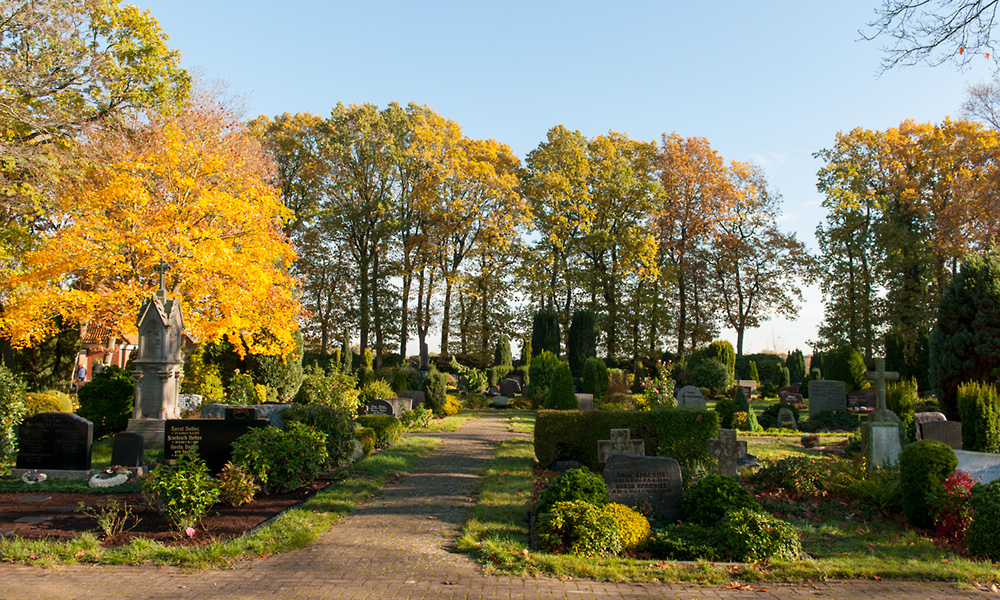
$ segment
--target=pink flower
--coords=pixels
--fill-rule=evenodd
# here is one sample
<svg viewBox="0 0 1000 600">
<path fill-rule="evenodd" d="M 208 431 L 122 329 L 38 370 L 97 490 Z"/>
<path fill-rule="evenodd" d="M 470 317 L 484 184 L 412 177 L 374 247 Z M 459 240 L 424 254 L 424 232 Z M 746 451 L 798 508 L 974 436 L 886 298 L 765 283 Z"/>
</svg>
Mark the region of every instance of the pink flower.
<svg viewBox="0 0 1000 600">
<path fill-rule="evenodd" d="M 185 534 L 190 538 L 194 538 L 196 534 L 196 530 L 192 527 L 187 527 L 185 530 Z"/>
</svg>

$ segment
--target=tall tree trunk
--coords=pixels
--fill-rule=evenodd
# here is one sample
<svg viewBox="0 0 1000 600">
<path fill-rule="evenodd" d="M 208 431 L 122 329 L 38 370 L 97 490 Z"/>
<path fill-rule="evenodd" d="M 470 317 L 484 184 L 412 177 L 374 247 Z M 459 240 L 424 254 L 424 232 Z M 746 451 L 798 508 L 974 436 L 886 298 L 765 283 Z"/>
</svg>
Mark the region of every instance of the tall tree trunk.
<svg viewBox="0 0 1000 600">
<path fill-rule="evenodd" d="M 373 252 L 372 269 L 372 311 L 375 319 L 375 345 L 376 347 L 375 368 L 381 367 L 383 359 L 385 318 L 384 320 L 381 310 L 381 305 L 379 293 L 380 283 L 380 278 L 379 259 L 381 253 L 377 241 Z"/>
<path fill-rule="evenodd" d="M 444 302 L 442 316 L 442 325 L 440 351 L 441 356 L 449 356 L 449 340 L 450 318 L 452 283 L 452 278 L 445 275 L 445 289 Z"/>
<path fill-rule="evenodd" d="M 412 284 L 413 275 L 408 264 L 404 264 L 403 272 L 400 323 L 400 355 L 405 362 L 407 355 L 408 329 L 408 320 L 409 316 L 408 312 L 409 300 Z"/>
</svg>

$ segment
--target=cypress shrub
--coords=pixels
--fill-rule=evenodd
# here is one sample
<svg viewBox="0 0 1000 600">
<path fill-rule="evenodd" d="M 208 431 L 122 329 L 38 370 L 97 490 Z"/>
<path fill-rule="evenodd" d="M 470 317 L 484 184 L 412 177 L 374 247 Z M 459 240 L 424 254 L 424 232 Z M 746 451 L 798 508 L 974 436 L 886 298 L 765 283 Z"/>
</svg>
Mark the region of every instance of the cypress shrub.
<svg viewBox="0 0 1000 600">
<path fill-rule="evenodd" d="M 866 370 L 863 358 L 859 352 L 846 343 L 824 357 L 824 372 L 826 379 L 846 382 L 848 392 L 860 389 L 864 381 L 863 376 Z"/>
<path fill-rule="evenodd" d="M 345 328 L 341 352 L 343 359 L 343 373 L 351 373 L 353 366 L 353 354 L 350 348 L 349 341 L 349 336 L 347 331 Z"/>
<path fill-rule="evenodd" d="M 748 378 L 753 380 L 759 384 L 760 382 L 760 378 L 757 367 L 755 361 L 749 361 L 748 366 Z"/>
<path fill-rule="evenodd" d="M 561 335 L 558 314 L 552 310 L 542 310 L 534 316 L 532 330 L 531 343 L 532 357 L 537 356 L 546 351 L 558 356 L 560 351 L 560 337 Z"/>
<path fill-rule="evenodd" d="M 607 391 L 610 383 L 608 369 L 603 359 L 596 357 L 590 357 L 585 362 L 582 375 L 581 388 L 583 393 L 590 393 L 594 395 L 595 400 L 599 400 L 603 398 Z"/>
<path fill-rule="evenodd" d="M 574 312 L 568 333 L 567 350 L 567 356 L 572 375 L 577 377 L 581 376 L 586 360 L 591 357 L 596 356 L 596 348 L 598 333 L 595 316 L 591 310 L 580 309 Z"/>
<path fill-rule="evenodd" d="M 424 384 L 425 400 L 425 405 L 437 415 L 442 415 L 444 411 L 445 403 L 447 399 L 447 376 L 442 373 L 434 371 L 429 374 L 425 380 Z"/>
<path fill-rule="evenodd" d="M 530 384 L 527 395 L 532 401 L 533 405 L 540 405 L 546 397 L 555 371 L 560 362 L 556 356 L 549 352 L 545 351 L 535 356 L 529 369 L 529 376 Z"/>
<path fill-rule="evenodd" d="M 935 498 L 944 492 L 943 481 L 950 476 L 957 466 L 957 456 L 945 443 L 934 440 L 923 440 L 906 446 L 899 456 L 900 474 L 900 489 L 902 494 L 903 512 L 907 519 L 913 527 L 928 528 L 933 527 L 933 510 Z"/>
<path fill-rule="evenodd" d="M 950 420 L 957 416 L 957 396 L 959 384 L 971 381 L 992 381 L 1000 370 L 1000 253 L 994 251 L 982 256 L 968 258 L 962 263 L 961 270 L 943 292 L 938 307 L 937 320 L 929 341 L 930 384 L 936 391 L 944 412 Z"/>
<path fill-rule="evenodd" d="M 500 334 L 494 355 L 494 366 L 505 366 L 512 367 L 513 363 L 509 337 L 505 334 Z"/>
<path fill-rule="evenodd" d="M 915 440 L 915 409 L 918 398 L 918 391 L 916 378 L 897 382 L 888 383 L 886 394 L 887 408 L 895 413 L 905 427 L 910 441 Z"/>
<path fill-rule="evenodd" d="M 573 380 L 569 365 L 563 362 L 559 362 L 554 371 L 547 394 L 544 401 L 544 408 L 548 409 L 565 410 L 575 410 L 579 408 L 578 402 L 574 392 Z"/>
<path fill-rule="evenodd" d="M 974 517 L 966 533 L 966 539 L 970 553 L 977 556 L 985 557 L 992 561 L 1000 561 L 1000 479 L 985 485 L 973 485 L 971 501 Z"/>
<path fill-rule="evenodd" d="M 5 366 L 0 363 L 0 466 L 4 467 L 13 465 L 17 454 L 17 438 L 13 429 L 22 422 L 27 412 L 27 406 L 25 399 L 27 385 L 19 376 Z"/>
<path fill-rule="evenodd" d="M 791 382 L 789 368 L 782 366 L 779 369 L 779 374 L 778 379 L 775 383 L 780 387 L 785 387 L 789 386 Z"/>
<path fill-rule="evenodd" d="M 994 453 L 1000 451 L 1000 405 L 996 388 L 992 385 L 970 382 L 959 386 L 957 392 L 957 407 L 962 427 L 963 449 L 973 451 Z"/>
<path fill-rule="evenodd" d="M 800 383 L 805 380 L 806 370 L 804 356 L 801 350 L 797 349 L 789 353 L 786 363 L 789 373 L 789 378 L 792 383 Z"/>
</svg>

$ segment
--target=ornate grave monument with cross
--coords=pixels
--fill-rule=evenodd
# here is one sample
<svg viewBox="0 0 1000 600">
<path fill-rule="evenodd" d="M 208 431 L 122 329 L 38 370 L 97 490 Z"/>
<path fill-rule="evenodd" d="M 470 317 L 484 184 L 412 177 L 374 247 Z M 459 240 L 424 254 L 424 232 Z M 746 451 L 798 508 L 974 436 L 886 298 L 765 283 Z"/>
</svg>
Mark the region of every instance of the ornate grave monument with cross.
<svg viewBox="0 0 1000 600">
<path fill-rule="evenodd" d="M 875 370 L 864 373 L 865 380 L 875 382 L 877 408 L 870 414 L 869 422 L 862 425 L 862 442 L 868 468 L 897 464 L 902 447 L 900 440 L 900 420 L 892 411 L 887 408 L 886 391 L 886 382 L 899 380 L 900 376 L 898 372 L 885 371 L 885 361 L 882 357 L 875 360 Z"/>
<path fill-rule="evenodd" d="M 183 320 L 179 301 L 168 299 L 165 280 L 169 266 L 162 261 L 154 268 L 159 274 L 159 289 L 153 296 L 143 302 L 137 321 L 138 335 L 138 357 L 133 361 L 136 384 L 134 410 L 127 431 L 142 434 L 147 448 L 162 448 L 164 443 L 163 437 L 165 420 L 179 418 L 178 393 L 183 372 L 182 344 Z"/>
</svg>

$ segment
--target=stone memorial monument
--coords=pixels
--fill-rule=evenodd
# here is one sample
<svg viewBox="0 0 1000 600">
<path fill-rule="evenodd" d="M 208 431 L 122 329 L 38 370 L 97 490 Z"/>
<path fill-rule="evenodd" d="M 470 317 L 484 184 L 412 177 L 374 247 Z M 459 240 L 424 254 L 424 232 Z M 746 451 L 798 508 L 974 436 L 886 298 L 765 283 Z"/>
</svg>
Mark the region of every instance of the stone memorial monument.
<svg viewBox="0 0 1000 600">
<path fill-rule="evenodd" d="M 147 448 L 162 448 L 164 444 L 164 424 L 166 420 L 179 418 L 178 393 L 182 376 L 183 359 L 182 352 L 184 324 L 179 301 L 168 299 L 164 276 L 169 268 L 162 260 L 156 268 L 159 274 L 159 289 L 152 297 L 143 302 L 137 321 L 138 335 L 138 356 L 134 361 L 136 385 L 134 410 L 127 431 L 143 435 Z"/>
<path fill-rule="evenodd" d="M 718 434 L 718 439 L 709 439 L 708 444 L 708 455 L 718 459 L 718 474 L 736 477 L 738 461 L 747 457 L 747 441 L 737 439 L 737 431 L 733 429 L 719 429 Z"/>
<path fill-rule="evenodd" d="M 866 452 L 866 464 L 870 470 L 876 467 L 894 465 L 898 463 L 898 456 L 902 449 L 899 418 L 887 408 L 886 397 L 886 381 L 899 380 L 899 372 L 885 372 L 885 360 L 879 357 L 876 361 L 876 369 L 865 373 L 864 378 L 875 383 L 877 405 L 870 417 L 870 422 L 863 424 L 862 429 L 862 442 Z"/>
<path fill-rule="evenodd" d="M 659 519 L 668 522 L 679 520 L 682 515 L 682 476 L 678 461 L 670 458 L 637 456 L 615 454 L 609 457 L 603 472 L 603 477 L 608 487 L 610 501 L 641 509 L 647 505 Z"/>
<path fill-rule="evenodd" d="M 678 407 L 688 408 L 705 409 L 706 403 L 704 396 L 698 388 L 694 386 L 689 385 L 678 389 L 675 395 Z"/>
<path fill-rule="evenodd" d="M 815 380 L 809 382 L 809 415 L 812 417 L 826 410 L 845 412 L 847 410 L 846 391 L 846 385 L 843 381 L 831 380 Z"/>
</svg>

